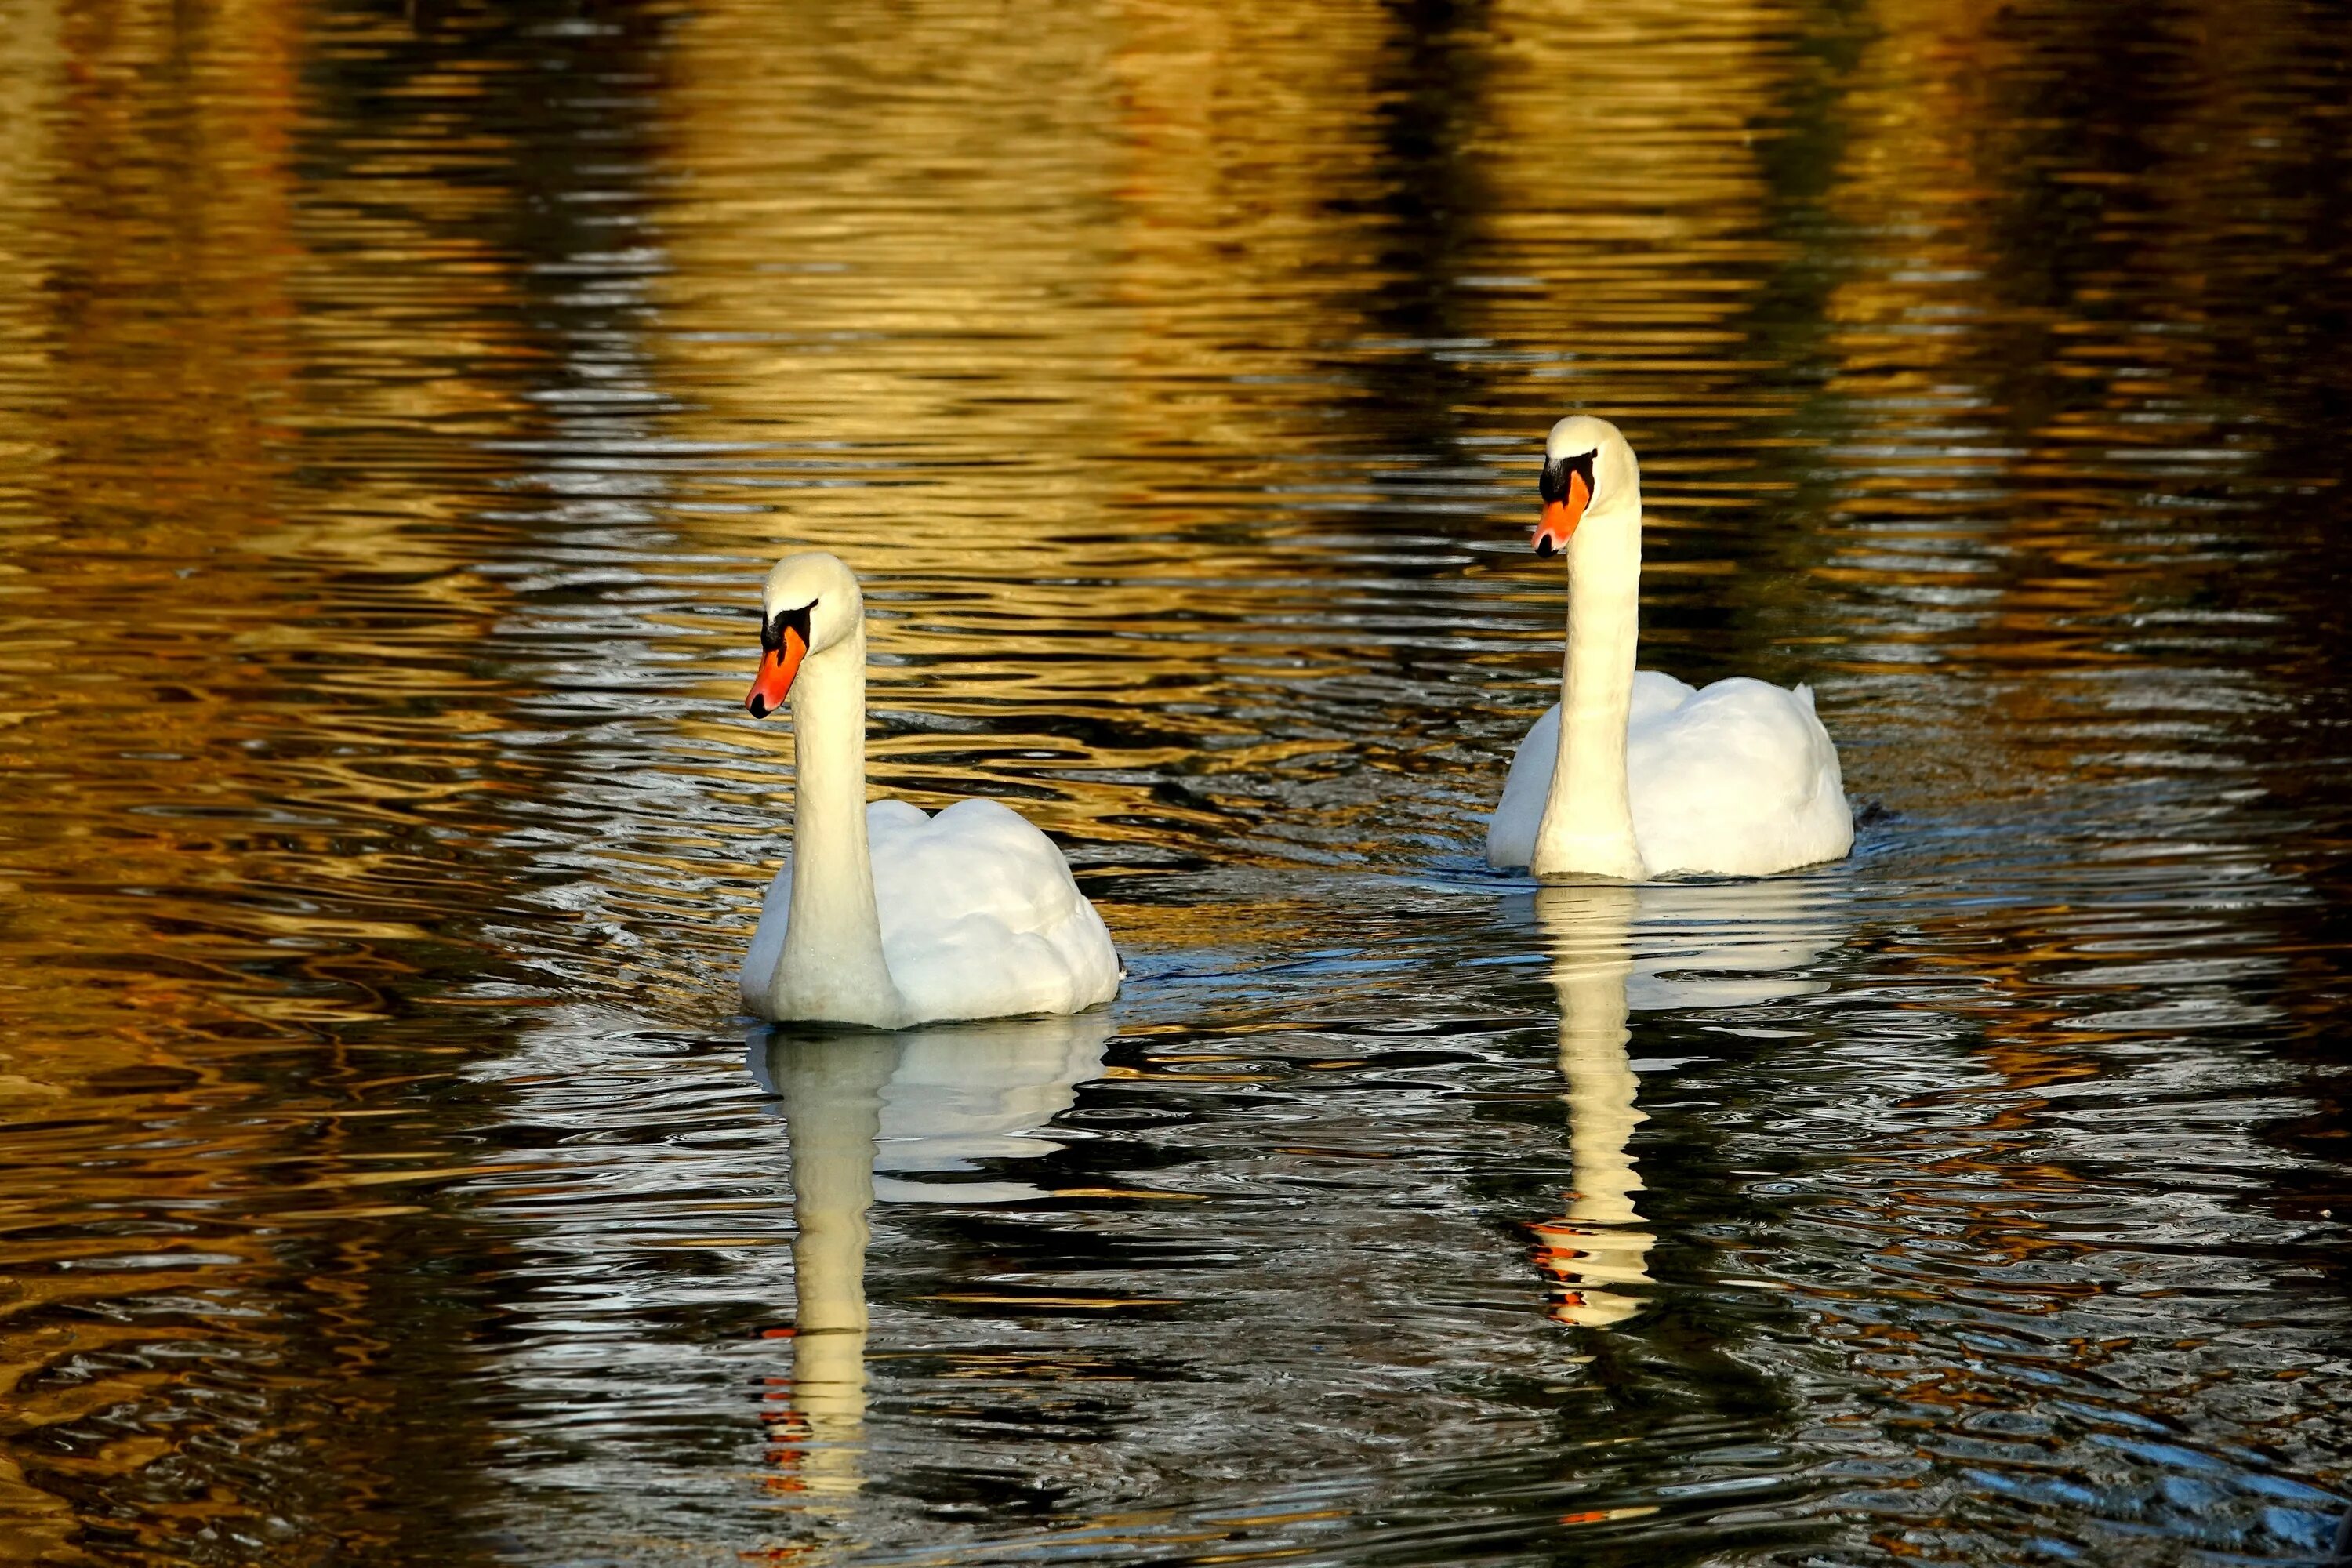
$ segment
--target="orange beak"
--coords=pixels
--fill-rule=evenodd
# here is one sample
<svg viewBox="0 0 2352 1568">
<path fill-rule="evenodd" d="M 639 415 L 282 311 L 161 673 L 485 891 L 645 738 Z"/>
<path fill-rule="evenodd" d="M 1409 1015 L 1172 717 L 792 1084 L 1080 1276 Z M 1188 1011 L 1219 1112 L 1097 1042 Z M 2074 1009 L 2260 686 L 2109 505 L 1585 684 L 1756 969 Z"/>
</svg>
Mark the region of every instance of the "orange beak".
<svg viewBox="0 0 2352 1568">
<path fill-rule="evenodd" d="M 1565 499 L 1544 504 L 1534 537 L 1534 545 L 1539 557 L 1549 557 L 1556 552 L 1565 549 L 1579 524 L 1591 499 L 1591 489 L 1581 473 L 1571 472 L 1569 477 L 1569 489 Z"/>
<path fill-rule="evenodd" d="M 746 700 L 748 710 L 758 719 L 782 707 L 808 647 L 797 626 L 786 626 L 778 648 L 765 651 Z"/>
</svg>

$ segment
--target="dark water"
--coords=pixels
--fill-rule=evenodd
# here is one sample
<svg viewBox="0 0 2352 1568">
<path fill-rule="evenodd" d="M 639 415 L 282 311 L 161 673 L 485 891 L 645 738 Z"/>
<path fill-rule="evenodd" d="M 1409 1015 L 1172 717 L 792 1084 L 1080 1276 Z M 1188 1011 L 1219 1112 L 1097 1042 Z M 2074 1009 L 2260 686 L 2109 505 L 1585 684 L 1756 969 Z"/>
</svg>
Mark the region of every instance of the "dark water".
<svg viewBox="0 0 2352 1568">
<path fill-rule="evenodd" d="M 2274 1563 L 2315 1555 L 2352 1486 L 2346 1081 L 2352 696 L 2344 428 L 2352 413 L 2352 16 L 2336 5 L 517 5 L 0 0 L 0 1561 L 74 1563 L 1184 1563 L 1756 1564 Z M 1003 795 L 1065 841 L 1134 972 L 1107 1018 L 747 1042 L 730 973 L 788 829 L 790 731 L 740 712 L 761 566 L 812 542 L 859 567 L 874 610 L 876 781 L 917 801 Z M 1543 890 L 1482 867 L 1478 821 L 1557 670 L 1561 582 L 1524 550 L 1539 432 L 1570 406 L 1616 416 L 1641 452 L 1651 505 L 1643 662 L 1685 677 L 1812 681 L 1866 818 L 1851 862 L 1767 884 Z"/>
</svg>

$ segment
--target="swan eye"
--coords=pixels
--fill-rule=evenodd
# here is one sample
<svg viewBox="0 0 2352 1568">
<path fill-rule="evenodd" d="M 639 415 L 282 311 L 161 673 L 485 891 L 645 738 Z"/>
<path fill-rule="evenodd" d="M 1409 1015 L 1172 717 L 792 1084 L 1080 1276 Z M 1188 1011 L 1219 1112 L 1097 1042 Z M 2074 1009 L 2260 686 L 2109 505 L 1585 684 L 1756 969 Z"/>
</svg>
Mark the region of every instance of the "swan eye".
<svg viewBox="0 0 2352 1568">
<path fill-rule="evenodd" d="M 1541 499 L 1548 503 L 1562 501 L 1568 499 L 1570 475 L 1580 475 L 1584 480 L 1588 498 L 1594 493 L 1593 464 L 1597 455 L 1597 448 L 1581 455 L 1548 460 L 1541 470 L 1538 484 Z"/>
</svg>

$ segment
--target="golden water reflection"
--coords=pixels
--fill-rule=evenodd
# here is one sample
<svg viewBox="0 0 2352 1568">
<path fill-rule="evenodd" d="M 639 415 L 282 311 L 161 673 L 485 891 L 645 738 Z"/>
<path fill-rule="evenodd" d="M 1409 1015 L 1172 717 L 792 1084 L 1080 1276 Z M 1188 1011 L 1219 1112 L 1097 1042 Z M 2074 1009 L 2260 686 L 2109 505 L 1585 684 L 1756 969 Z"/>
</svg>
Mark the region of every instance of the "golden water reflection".
<svg viewBox="0 0 2352 1568">
<path fill-rule="evenodd" d="M 0 1 L 0 1558 L 301 1563 L 320 1540 L 389 1563 L 766 1542 L 771 1478 L 801 1477 L 810 1535 L 992 1552 L 1026 1521 L 1274 1551 L 1476 1514 L 1532 1552 L 1684 1520 L 1622 1550 L 2000 1557 L 2048 1540 L 2095 1560 L 2128 1524 L 2223 1554 L 2289 1556 L 2342 1482 L 2341 1156 L 2343 591 L 2344 29 L 2297 7 L 2011 5 L 1084 5 L 1032 26 L 960 3 L 451 7 Z M 759 567 L 801 542 L 851 558 L 874 606 L 876 781 L 912 798 L 1004 795 L 1064 839 L 1135 971 L 1103 1063 L 1003 1080 L 1007 1136 L 938 1192 L 893 1194 L 891 1098 L 791 1125 L 799 1226 L 786 1223 L 775 1127 L 733 1052 L 730 974 L 788 826 L 790 732 L 740 715 Z M 1862 856 L 1832 879 L 1765 889 L 1549 890 L 1533 918 L 1496 921 L 1475 822 L 1557 674 L 1559 580 L 1523 551 L 1536 435 L 1570 404 L 1619 416 L 1650 481 L 1643 660 L 1683 676 L 1812 680 L 1866 816 Z M 770 1444 L 742 1390 L 785 1374 L 807 1440 Z M 783 1357 L 764 1335 L 794 1289 L 814 1332 Z"/>
</svg>

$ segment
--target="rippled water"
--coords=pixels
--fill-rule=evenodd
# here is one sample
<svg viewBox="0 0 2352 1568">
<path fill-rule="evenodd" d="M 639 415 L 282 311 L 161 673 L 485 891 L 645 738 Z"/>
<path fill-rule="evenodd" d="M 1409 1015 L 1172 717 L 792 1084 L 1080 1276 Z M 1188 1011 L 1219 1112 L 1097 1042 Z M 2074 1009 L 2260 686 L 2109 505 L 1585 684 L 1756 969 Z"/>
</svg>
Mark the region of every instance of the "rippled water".
<svg viewBox="0 0 2352 1568">
<path fill-rule="evenodd" d="M 2352 1482 L 2344 1034 L 2352 720 L 2343 430 L 2352 395 L 2352 21 L 2333 5 L 1303 4 L 656 5 L 0 0 L 0 1559 L 67 1563 L 2272 1563 L 2319 1555 Z M 874 615 L 874 777 L 913 800 L 1006 795 L 1064 841 L 1133 972 L 1108 1016 L 877 1036 L 747 1035 L 730 974 L 789 826 L 791 733 L 741 713 L 761 566 L 811 542 L 857 566 Z M 1539 432 L 1571 405 L 1618 417 L 1641 452 L 1650 506 L 1644 663 L 1813 683 L 1864 820 L 1851 862 L 1761 884 L 1542 889 L 1483 868 L 1479 820 L 1557 673 L 1561 580 L 1525 550 Z"/>
</svg>

